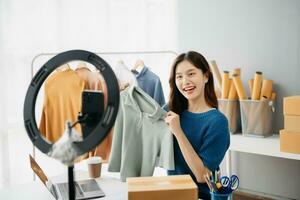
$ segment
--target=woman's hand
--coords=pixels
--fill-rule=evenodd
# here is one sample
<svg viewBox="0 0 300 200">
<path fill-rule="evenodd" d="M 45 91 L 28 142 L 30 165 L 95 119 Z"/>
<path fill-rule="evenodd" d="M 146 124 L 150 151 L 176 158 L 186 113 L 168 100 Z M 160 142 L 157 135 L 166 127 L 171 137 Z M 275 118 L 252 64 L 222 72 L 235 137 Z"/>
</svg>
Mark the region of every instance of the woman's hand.
<svg viewBox="0 0 300 200">
<path fill-rule="evenodd" d="M 165 121 L 167 125 L 168 125 L 171 130 L 172 133 L 176 136 L 182 132 L 182 130 L 180 124 L 180 120 L 179 115 L 171 111 L 170 111 L 166 114 Z"/>
<path fill-rule="evenodd" d="M 212 186 L 210 182 L 210 178 L 212 174 L 213 173 L 206 168 L 207 171 L 206 172 L 203 176 L 204 181 L 205 181 L 208 186 L 210 190 L 210 191 L 214 191 L 213 190 Z"/>
</svg>

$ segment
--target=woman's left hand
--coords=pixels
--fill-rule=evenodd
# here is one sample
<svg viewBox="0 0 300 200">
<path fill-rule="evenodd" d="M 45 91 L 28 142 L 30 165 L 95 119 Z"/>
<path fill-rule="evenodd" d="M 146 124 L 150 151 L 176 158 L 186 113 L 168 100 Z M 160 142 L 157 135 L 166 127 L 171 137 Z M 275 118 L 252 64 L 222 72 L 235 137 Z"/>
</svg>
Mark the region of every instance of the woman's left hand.
<svg viewBox="0 0 300 200">
<path fill-rule="evenodd" d="M 181 128 L 180 124 L 180 120 L 179 115 L 171 111 L 170 111 L 166 114 L 165 121 L 166 123 L 169 127 L 170 128 L 172 133 L 176 136 L 180 133 Z"/>
</svg>

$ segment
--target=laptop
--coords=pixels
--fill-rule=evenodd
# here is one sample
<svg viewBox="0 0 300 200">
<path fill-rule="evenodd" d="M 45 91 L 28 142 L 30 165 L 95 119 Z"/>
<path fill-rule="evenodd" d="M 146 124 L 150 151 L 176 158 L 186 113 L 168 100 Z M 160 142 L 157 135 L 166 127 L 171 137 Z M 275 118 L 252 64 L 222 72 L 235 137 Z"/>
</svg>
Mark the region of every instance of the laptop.
<svg viewBox="0 0 300 200">
<path fill-rule="evenodd" d="M 40 167 L 35 160 L 31 155 L 29 155 L 30 159 L 30 164 L 32 169 L 42 182 L 56 199 L 61 200 L 68 200 L 69 193 L 68 188 L 68 183 L 66 182 L 62 183 L 58 183 L 52 184 L 52 183 L 48 178 Z M 76 200 L 89 199 L 104 197 L 105 195 L 104 193 L 100 188 L 97 183 L 94 179 L 86 179 L 88 180 L 74 181 L 76 194 Z"/>
</svg>

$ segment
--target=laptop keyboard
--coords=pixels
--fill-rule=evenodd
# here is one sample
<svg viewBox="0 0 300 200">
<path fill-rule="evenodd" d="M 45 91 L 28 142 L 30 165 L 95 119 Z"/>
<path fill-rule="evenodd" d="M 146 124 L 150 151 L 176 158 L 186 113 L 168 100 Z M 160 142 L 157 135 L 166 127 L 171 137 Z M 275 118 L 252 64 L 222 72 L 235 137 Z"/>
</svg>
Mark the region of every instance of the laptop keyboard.
<svg viewBox="0 0 300 200">
<path fill-rule="evenodd" d="M 58 184 L 58 187 L 63 198 L 64 199 L 68 199 L 69 195 L 68 195 L 69 193 L 68 188 L 68 184 L 66 183 L 62 183 Z M 77 183 L 75 181 L 75 183 L 76 199 L 81 198 L 84 196 L 83 192 Z"/>
<path fill-rule="evenodd" d="M 84 192 L 88 192 L 99 191 L 100 189 L 98 185 L 99 184 L 92 184 L 91 182 L 83 183 L 85 182 L 81 183 L 80 184 L 81 187 Z"/>
</svg>

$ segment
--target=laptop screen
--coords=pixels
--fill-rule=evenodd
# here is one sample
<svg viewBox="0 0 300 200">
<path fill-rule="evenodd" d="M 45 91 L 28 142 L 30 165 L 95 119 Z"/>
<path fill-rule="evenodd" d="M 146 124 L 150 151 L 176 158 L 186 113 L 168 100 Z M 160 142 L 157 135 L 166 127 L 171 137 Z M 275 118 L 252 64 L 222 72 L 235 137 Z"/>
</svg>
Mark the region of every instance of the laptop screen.
<svg viewBox="0 0 300 200">
<path fill-rule="evenodd" d="M 36 162 L 32 156 L 30 155 L 29 154 L 30 160 L 30 164 L 32 169 L 35 173 L 40 179 L 43 183 L 45 186 L 46 184 L 46 183 L 48 180 L 47 176 L 45 174 L 38 164 Z"/>
</svg>

